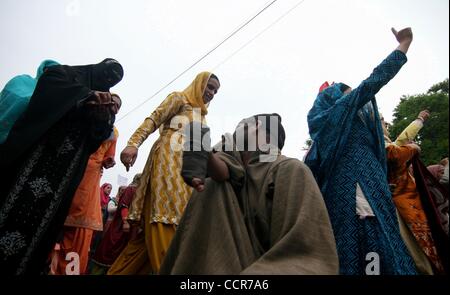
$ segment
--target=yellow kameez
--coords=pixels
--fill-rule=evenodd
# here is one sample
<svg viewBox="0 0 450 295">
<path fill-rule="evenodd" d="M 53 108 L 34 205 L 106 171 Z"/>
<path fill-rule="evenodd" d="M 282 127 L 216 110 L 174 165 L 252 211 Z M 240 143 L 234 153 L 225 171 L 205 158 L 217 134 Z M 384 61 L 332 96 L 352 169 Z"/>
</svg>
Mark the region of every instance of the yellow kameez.
<svg viewBox="0 0 450 295">
<path fill-rule="evenodd" d="M 401 146 L 405 145 L 413 141 L 423 126 L 423 122 L 419 119 L 416 119 L 407 126 L 397 138 L 395 142 L 396 145 Z"/>
<path fill-rule="evenodd" d="M 201 121 L 205 123 L 204 117 L 207 113 L 206 106 L 203 101 L 203 94 L 211 73 L 202 71 L 184 92 L 175 92 L 169 95 L 153 113 L 148 117 L 144 121 L 131 137 L 128 142 L 128 146 L 139 147 L 149 135 L 159 128 L 160 136 L 153 146 L 142 174 L 141 180 L 130 208 L 128 219 L 134 222 L 142 222 L 144 230 L 136 239 L 130 242 L 109 270 L 107 274 L 142 274 L 152 272 L 156 274 L 162 261 L 189 199 L 192 193 L 192 188 L 186 185 L 180 173 L 182 166 L 182 147 L 184 142 L 183 127 L 193 121 Z"/>
<path fill-rule="evenodd" d="M 434 244 L 429 225 L 419 196 L 416 187 L 414 178 L 405 164 L 417 151 L 411 149 L 405 146 L 412 142 L 423 126 L 423 121 L 417 118 L 407 126 L 397 138 L 394 143 L 386 142 L 386 147 L 388 162 L 395 162 L 394 166 L 390 167 L 390 182 L 397 185 L 393 193 L 393 200 L 398 212 L 398 217 L 401 231 L 401 235 L 415 263 L 417 268 L 421 274 L 433 274 L 432 262 L 438 271 L 442 271 L 442 266 Z"/>
</svg>

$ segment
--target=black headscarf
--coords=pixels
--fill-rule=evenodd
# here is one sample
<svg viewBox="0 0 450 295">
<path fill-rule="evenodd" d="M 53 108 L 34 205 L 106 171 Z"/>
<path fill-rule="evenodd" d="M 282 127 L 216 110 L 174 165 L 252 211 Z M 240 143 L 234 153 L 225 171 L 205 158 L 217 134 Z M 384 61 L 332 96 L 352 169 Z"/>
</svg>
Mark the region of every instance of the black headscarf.
<svg viewBox="0 0 450 295">
<path fill-rule="evenodd" d="M 101 91 L 105 92 L 109 91 L 112 87 L 122 80 L 124 74 L 123 69 L 119 62 L 112 58 L 108 58 L 97 64 L 82 66 L 72 66 L 72 68 L 76 73 L 80 82 L 93 90 Z"/>
<path fill-rule="evenodd" d="M 0 238 L 11 242 L 0 250 L 0 274 L 27 274 L 48 273 L 46 259 L 55 242 L 70 208 L 74 194 L 85 172 L 89 157 L 111 134 L 115 117 L 107 105 L 85 105 L 84 101 L 93 99 L 93 91 L 107 91 L 121 80 L 124 71 L 119 63 L 110 58 L 98 64 L 83 66 L 55 66 L 48 68 L 38 81 L 27 109 L 12 128 L 6 141 L 0 145 L 0 166 L 8 174 L 2 178 L 0 189 Z"/>
<path fill-rule="evenodd" d="M 47 69 L 39 79 L 26 111 L 22 115 L 13 126 L 6 141 L 0 145 L 0 155 L 8 155 L 0 158 L 0 165 L 4 167 L 11 164 L 41 137 L 44 133 L 69 112 L 79 107 L 81 101 L 91 98 L 94 91 L 107 91 L 121 80 L 123 76 L 123 68 L 115 59 L 106 59 L 98 64 L 81 66 L 69 66 L 65 65 L 53 66 Z M 110 123 L 114 123 L 114 116 L 112 113 Z"/>
</svg>

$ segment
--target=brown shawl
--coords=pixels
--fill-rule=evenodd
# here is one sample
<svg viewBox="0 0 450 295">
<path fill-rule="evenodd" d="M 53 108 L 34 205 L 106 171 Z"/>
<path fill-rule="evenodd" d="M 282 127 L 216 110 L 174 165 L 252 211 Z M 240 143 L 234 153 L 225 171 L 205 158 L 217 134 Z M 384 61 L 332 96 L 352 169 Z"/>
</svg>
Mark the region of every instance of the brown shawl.
<svg viewBox="0 0 450 295">
<path fill-rule="evenodd" d="M 259 162 L 256 152 L 245 168 L 238 153 L 219 153 L 217 154 L 227 163 L 230 173 L 230 181 L 218 182 L 207 178 L 205 192 L 194 192 L 189 202 L 161 267 L 160 274 L 306 274 L 338 274 L 338 259 L 334 237 L 326 208 L 322 196 L 310 170 L 298 160 L 279 155 L 274 162 Z"/>
</svg>

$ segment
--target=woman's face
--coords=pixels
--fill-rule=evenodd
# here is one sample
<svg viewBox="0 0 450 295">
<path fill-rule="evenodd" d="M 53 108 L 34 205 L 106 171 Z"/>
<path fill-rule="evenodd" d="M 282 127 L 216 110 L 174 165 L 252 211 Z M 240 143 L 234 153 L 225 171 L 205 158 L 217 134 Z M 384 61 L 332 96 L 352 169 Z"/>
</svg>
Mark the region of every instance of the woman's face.
<svg viewBox="0 0 450 295">
<path fill-rule="evenodd" d="M 111 193 L 112 187 L 111 185 L 106 185 L 104 188 L 104 193 L 108 195 Z"/>
<path fill-rule="evenodd" d="M 203 96 L 203 100 L 205 104 L 209 103 L 214 97 L 220 87 L 220 84 L 218 80 L 214 78 L 210 78 L 205 88 Z"/>
</svg>

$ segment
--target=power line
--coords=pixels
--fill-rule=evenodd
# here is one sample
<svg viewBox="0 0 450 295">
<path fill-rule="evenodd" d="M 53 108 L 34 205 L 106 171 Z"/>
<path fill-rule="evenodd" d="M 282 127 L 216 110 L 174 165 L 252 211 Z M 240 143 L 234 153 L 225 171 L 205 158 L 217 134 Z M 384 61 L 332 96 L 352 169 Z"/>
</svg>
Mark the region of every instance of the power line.
<svg viewBox="0 0 450 295">
<path fill-rule="evenodd" d="M 213 70 L 215 70 L 229 60 L 239 52 L 260 36 L 286 16 L 305 1 L 306 0 L 302 0 L 296 4 L 288 10 L 282 15 L 256 35 L 235 51 L 221 62 L 214 67 Z"/>
<path fill-rule="evenodd" d="M 161 88 L 156 92 L 149 98 L 145 100 L 141 103 L 128 112 L 115 122 L 118 122 L 136 110 L 151 99 L 157 95 L 162 91 L 195 66 L 209 55 L 228 40 L 241 30 L 262 13 L 276 2 L 279 0 L 273 0 L 268 4 L 256 14 L 236 29 L 223 40 L 205 54 L 190 66 L 182 72 Z"/>
</svg>

